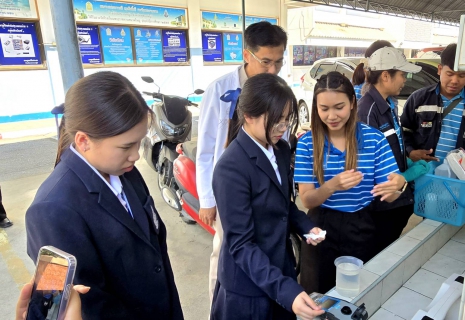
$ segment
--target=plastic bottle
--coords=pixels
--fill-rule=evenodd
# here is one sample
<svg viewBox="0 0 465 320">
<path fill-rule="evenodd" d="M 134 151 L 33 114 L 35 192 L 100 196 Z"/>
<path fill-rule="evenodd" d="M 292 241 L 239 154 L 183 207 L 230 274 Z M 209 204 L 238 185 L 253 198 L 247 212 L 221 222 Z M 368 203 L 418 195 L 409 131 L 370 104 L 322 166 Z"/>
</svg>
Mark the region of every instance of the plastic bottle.
<svg viewBox="0 0 465 320">
<path fill-rule="evenodd" d="M 451 169 L 446 159 L 444 159 L 444 162 L 435 169 L 434 173 L 436 176 L 440 176 L 449 178 L 456 179 L 457 178 L 453 171 Z"/>
</svg>

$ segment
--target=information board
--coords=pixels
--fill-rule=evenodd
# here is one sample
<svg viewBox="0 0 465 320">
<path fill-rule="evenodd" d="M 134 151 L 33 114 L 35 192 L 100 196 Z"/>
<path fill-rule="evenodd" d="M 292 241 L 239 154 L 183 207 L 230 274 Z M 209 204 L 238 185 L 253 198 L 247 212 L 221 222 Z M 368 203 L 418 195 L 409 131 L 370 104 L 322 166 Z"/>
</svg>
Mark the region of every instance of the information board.
<svg viewBox="0 0 465 320">
<path fill-rule="evenodd" d="M 173 28 L 188 28 L 186 16 L 186 9 L 180 8 L 162 7 L 129 3 L 94 0 L 73 0 L 75 17 L 76 21 L 103 23 L 124 23 L 134 25 L 143 25 L 164 27 Z"/>
<path fill-rule="evenodd" d="M 81 58 L 83 64 L 99 64 L 103 63 L 102 59 L 102 55 L 99 37 L 98 26 L 92 26 L 78 25 L 77 28 L 79 46 L 80 50 Z"/>
<path fill-rule="evenodd" d="M 243 63 L 243 56 L 242 51 L 243 53 L 242 44 L 243 40 L 242 39 L 242 34 L 236 33 L 227 33 L 223 33 L 224 53 L 224 62 L 231 63 Z"/>
<path fill-rule="evenodd" d="M 35 23 L 12 22 L 4 21 L 0 21 L 0 35 L 1 47 L 2 49 L 0 53 L 0 65 L 37 65 L 42 64 L 38 42 Z"/>
<path fill-rule="evenodd" d="M 232 14 L 216 12 L 202 11 L 202 29 L 223 30 L 227 30 L 242 31 L 242 15 L 238 14 Z M 251 24 L 262 21 L 267 21 L 274 25 L 278 25 L 278 19 L 274 18 L 261 17 L 251 16 L 246 16 L 246 28 Z"/>
<path fill-rule="evenodd" d="M 0 0 L 0 17 L 13 18 L 37 18 L 37 13 L 34 0 Z"/>
<path fill-rule="evenodd" d="M 203 61 L 208 62 L 223 62 L 223 54 L 222 33 L 216 32 L 202 32 Z"/>
<path fill-rule="evenodd" d="M 162 34 L 161 29 L 143 28 L 139 28 L 135 27 L 133 30 L 135 43 L 136 55 L 136 64 L 159 63 L 163 63 L 163 57 Z"/>
<path fill-rule="evenodd" d="M 186 35 L 186 31 L 182 30 L 162 30 L 163 44 L 163 58 L 165 62 L 187 62 L 187 56 Z"/>
<path fill-rule="evenodd" d="M 103 53 L 105 64 L 133 64 L 133 49 L 132 45 L 130 29 L 129 27 L 113 26 L 100 26 L 100 33 L 102 44 L 103 49 Z"/>
</svg>

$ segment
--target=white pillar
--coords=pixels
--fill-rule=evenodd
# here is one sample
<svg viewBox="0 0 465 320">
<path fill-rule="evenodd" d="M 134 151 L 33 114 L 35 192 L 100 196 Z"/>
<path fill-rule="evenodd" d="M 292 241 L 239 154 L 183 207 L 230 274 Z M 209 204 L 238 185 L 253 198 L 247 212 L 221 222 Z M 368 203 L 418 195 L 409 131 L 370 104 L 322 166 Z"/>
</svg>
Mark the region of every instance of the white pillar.
<svg viewBox="0 0 465 320">
<path fill-rule="evenodd" d="M 204 68 L 203 63 L 202 47 L 201 26 L 201 19 L 200 0 L 187 0 L 189 28 L 188 32 L 189 36 L 190 61 L 192 77 L 192 92 L 196 89 L 206 89 L 201 87 L 199 79 L 200 79 Z"/>
</svg>

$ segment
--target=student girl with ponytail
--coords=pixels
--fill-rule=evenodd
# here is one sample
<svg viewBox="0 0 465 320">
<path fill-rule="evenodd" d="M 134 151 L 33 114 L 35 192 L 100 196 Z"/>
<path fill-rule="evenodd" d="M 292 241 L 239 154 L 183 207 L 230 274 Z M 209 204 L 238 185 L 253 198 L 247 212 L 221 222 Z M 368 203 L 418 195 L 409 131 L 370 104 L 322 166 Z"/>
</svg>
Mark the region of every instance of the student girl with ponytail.
<svg viewBox="0 0 465 320">
<path fill-rule="evenodd" d="M 213 175 L 213 190 L 224 231 L 224 238 L 219 256 L 218 277 L 214 293 L 210 319 L 215 320 L 245 319 L 264 320 L 278 319 L 282 320 L 295 319 L 297 314 L 301 319 L 312 319 L 323 312 L 309 297 L 296 281 L 295 260 L 289 236 L 291 230 L 296 231 L 302 238 L 308 233 L 320 234 L 320 231 L 291 200 L 292 178 L 290 167 L 291 154 L 288 143 L 281 139 L 288 128 L 295 132 L 297 119 L 297 103 L 294 95 L 284 80 L 275 75 L 263 73 L 249 78 L 245 83 L 238 101 L 236 113 L 230 121 L 226 149 L 216 165 Z M 307 243 L 315 245 L 325 239 L 320 237 L 316 240 L 307 240 Z"/>
<path fill-rule="evenodd" d="M 77 261 L 74 283 L 92 287 L 89 292 L 82 296 L 82 315 L 84 319 L 184 319 L 166 246 L 166 229 L 156 209 L 153 200 L 141 175 L 134 165 L 138 159 L 141 140 L 147 132 L 150 109 L 132 83 L 118 73 L 110 72 L 99 72 L 78 80 L 66 94 L 64 112 L 66 120 L 61 132 L 56 167 L 39 188 L 33 202 L 26 213 L 27 249 L 29 256 L 36 262 L 39 249 L 45 245 L 52 245 L 75 256 Z"/>
</svg>

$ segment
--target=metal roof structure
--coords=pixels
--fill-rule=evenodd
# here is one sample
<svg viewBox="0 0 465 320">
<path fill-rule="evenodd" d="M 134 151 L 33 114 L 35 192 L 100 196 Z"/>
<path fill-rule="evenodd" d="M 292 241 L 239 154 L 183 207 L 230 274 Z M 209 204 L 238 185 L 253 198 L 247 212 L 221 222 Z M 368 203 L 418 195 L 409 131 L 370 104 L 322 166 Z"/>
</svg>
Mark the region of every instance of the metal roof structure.
<svg viewBox="0 0 465 320">
<path fill-rule="evenodd" d="M 311 4 L 318 5 L 323 5 L 381 14 L 385 14 L 399 17 L 432 22 L 456 26 L 460 26 L 460 16 L 465 13 L 465 0 L 378 0 L 374 1 L 368 0 L 291 0 L 286 3 L 295 6 L 303 6 Z"/>
</svg>

